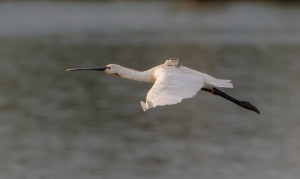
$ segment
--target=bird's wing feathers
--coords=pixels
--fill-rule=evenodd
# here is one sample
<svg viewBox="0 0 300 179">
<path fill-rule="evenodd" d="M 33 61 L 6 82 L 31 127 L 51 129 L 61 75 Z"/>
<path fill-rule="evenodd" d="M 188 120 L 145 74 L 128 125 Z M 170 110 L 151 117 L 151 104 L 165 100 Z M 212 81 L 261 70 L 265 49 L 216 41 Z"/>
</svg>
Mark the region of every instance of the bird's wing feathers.
<svg viewBox="0 0 300 179">
<path fill-rule="evenodd" d="M 148 93 L 146 98 L 146 102 L 141 101 L 141 104 L 144 111 L 157 106 L 161 106 L 174 104 L 179 103 L 186 98 L 190 98 L 197 94 L 197 93 L 204 85 L 204 80 L 201 76 L 195 75 L 195 71 L 191 69 L 184 67 L 165 67 L 160 69 L 158 77 L 156 81 L 153 86 Z"/>
</svg>

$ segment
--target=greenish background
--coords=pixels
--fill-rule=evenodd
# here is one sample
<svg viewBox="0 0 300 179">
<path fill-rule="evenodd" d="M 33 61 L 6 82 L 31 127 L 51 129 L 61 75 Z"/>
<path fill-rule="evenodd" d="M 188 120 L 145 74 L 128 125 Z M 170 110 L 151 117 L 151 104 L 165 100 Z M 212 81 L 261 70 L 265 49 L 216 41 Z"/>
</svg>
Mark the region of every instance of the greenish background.
<svg viewBox="0 0 300 179">
<path fill-rule="evenodd" d="M 0 156 L 0 178 L 11 179 L 48 179 L 52 178 L 61 179 L 93 178 L 113 179 L 126 178 L 181 179 L 185 178 L 222 179 L 297 179 L 300 175 L 300 124 L 299 120 L 300 92 L 300 6 L 295 3 L 263 3 L 255 2 L 199 3 L 191 1 L 150 1 L 62 2 L 58 1 L 26 2 L 5 1 L 0 3 Z M 139 102 L 144 99 L 151 85 L 118 78 L 97 72 L 65 72 L 65 68 L 78 67 L 101 67 L 110 63 L 115 63 L 140 70 L 145 70 L 162 63 L 169 57 L 179 58 L 183 65 L 212 75 L 218 78 L 231 79 L 235 85 L 235 89 L 224 89 L 225 92 L 239 99 L 250 101 L 260 109 L 261 116 L 241 108 L 219 97 L 200 91 L 196 97 L 184 101 L 180 104 L 162 107 L 143 112 Z"/>
</svg>

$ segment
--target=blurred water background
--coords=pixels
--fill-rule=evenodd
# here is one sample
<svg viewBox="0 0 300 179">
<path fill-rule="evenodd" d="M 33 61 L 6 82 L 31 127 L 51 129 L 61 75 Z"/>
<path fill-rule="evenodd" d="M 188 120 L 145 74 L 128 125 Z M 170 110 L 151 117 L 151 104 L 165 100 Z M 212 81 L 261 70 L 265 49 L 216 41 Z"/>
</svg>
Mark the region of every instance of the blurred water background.
<svg viewBox="0 0 300 179">
<path fill-rule="evenodd" d="M 295 3 L 255 2 L 198 3 L 193 1 L 181 1 L 155 2 L 141 1 L 126 2 L 118 1 L 92 2 L 4 2 L 0 3 L 0 156 L 0 178 L 11 179 L 48 179 L 52 178 L 61 179 L 100 179 L 139 179 L 143 178 L 168 179 L 192 179 L 196 178 L 211 179 L 283 179 L 297 179 L 300 175 L 300 121 L 299 117 L 300 95 L 300 5 Z M 200 91 L 197 96 L 176 105 L 157 108 L 146 112 L 142 111 L 139 101 L 144 99 L 151 85 L 122 79 L 96 72 L 64 72 L 67 67 L 101 67 L 109 63 L 115 63 L 141 70 L 145 70 L 161 63 L 169 57 L 179 58 L 184 65 L 220 78 L 233 79 L 235 89 L 223 89 L 229 94 L 237 98 L 250 101 L 260 109 L 261 115 L 243 109 L 219 97 Z"/>
</svg>

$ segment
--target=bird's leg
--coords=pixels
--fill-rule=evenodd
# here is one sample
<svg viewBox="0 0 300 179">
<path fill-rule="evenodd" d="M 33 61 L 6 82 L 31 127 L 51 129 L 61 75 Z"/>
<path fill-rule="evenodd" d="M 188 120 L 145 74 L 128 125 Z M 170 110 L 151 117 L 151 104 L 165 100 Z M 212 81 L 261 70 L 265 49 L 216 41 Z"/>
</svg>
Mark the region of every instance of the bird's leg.
<svg viewBox="0 0 300 179">
<path fill-rule="evenodd" d="M 240 106 L 249 110 L 251 110 L 259 114 L 260 114 L 259 110 L 253 105 L 250 103 L 246 101 L 241 101 L 234 98 L 221 91 L 216 88 L 209 89 L 207 88 L 202 88 L 201 90 L 212 93 L 212 94 L 221 96 L 222 97 Z"/>
</svg>

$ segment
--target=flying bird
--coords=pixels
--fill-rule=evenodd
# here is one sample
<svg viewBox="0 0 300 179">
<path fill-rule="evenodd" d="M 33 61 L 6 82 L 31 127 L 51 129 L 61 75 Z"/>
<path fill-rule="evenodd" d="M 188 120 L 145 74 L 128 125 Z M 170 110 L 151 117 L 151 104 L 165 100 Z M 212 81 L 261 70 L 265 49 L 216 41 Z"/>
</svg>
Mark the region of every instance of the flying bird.
<svg viewBox="0 0 300 179">
<path fill-rule="evenodd" d="M 184 99 L 191 98 L 196 95 L 199 90 L 205 91 L 215 95 L 218 95 L 242 107 L 260 114 L 259 110 L 249 102 L 237 100 L 216 88 L 233 88 L 233 83 L 232 85 L 231 80 L 217 79 L 209 75 L 192 69 L 184 66 L 180 64 L 178 59 L 170 58 L 162 64 L 145 71 L 139 71 L 128 68 L 115 64 L 109 64 L 102 68 L 73 68 L 65 70 L 67 71 L 87 71 L 85 70 L 103 71 L 108 74 L 137 81 L 144 82 L 153 83 L 152 87 L 147 94 L 146 101 L 141 101 L 141 106 L 144 111 L 159 106 L 171 105 L 179 103 Z"/>
</svg>

